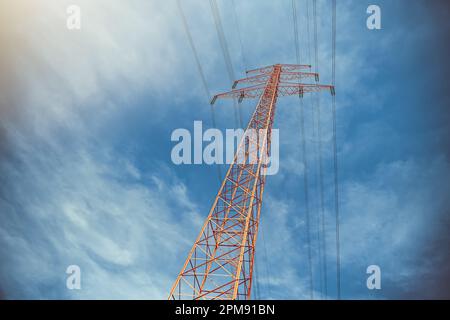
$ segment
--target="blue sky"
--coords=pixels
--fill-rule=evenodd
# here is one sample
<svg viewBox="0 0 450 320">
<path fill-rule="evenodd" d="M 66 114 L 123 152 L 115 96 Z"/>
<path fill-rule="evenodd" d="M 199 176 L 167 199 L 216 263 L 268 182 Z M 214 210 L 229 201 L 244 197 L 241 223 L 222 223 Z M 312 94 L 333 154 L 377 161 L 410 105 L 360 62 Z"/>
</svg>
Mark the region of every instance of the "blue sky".
<svg viewBox="0 0 450 320">
<path fill-rule="evenodd" d="M 0 297 L 14 299 L 165 299 L 208 212 L 219 185 L 214 166 L 175 166 L 170 160 L 172 130 L 179 128 L 192 129 L 195 119 L 210 125 L 209 107 L 174 1 L 90 1 L 14 0 L 0 3 L 0 40 L 3 48 L 0 59 Z M 342 297 L 348 299 L 449 298 L 449 207 L 450 172 L 449 153 L 449 89 L 448 6 L 442 1 L 372 1 L 338 0 L 337 25 L 337 127 L 341 201 Z M 304 171 L 301 159 L 299 106 L 296 97 L 279 99 L 275 127 L 280 129 L 280 172 L 268 177 L 256 256 L 258 297 L 265 299 L 305 299 L 309 297 L 305 216 L 302 184 Z M 241 52 L 231 2 L 218 0 L 219 6 L 235 74 L 244 77 L 243 53 L 250 68 L 278 63 L 295 63 L 295 53 L 291 1 L 235 1 L 245 52 Z M 183 1 L 183 7 L 212 93 L 227 91 L 230 86 L 208 1 Z M 335 268 L 330 97 L 325 94 L 321 100 L 323 155 L 325 182 L 328 297 L 336 297 Z M 323 299 L 317 241 L 318 215 L 317 160 L 312 98 L 306 97 L 306 125 L 311 197 L 315 296 Z M 331 82 L 331 2 L 318 0 L 319 69 L 322 83 Z M 75 3 L 82 8 L 82 30 L 69 32 L 65 27 L 66 6 Z M 302 58 L 308 64 L 306 26 L 306 0 L 297 0 Z M 235 127 L 231 102 L 217 102 L 218 126 L 222 129 Z M 370 31 L 365 27 L 367 5 L 378 4 L 382 11 L 382 30 Z M 382 270 L 382 290 L 369 291 L 366 286 L 366 267 L 376 263 Z M 65 269 L 75 263 L 82 269 L 82 290 L 67 290 Z M 243 102 L 244 121 L 248 119 L 257 101 Z"/>
</svg>

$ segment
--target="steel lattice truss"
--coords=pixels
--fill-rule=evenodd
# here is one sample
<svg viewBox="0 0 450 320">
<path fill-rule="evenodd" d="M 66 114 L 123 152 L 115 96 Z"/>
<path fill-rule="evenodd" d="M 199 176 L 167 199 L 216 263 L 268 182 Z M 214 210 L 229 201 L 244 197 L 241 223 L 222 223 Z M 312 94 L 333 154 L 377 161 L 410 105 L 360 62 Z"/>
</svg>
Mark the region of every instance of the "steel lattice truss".
<svg viewBox="0 0 450 320">
<path fill-rule="evenodd" d="M 310 78 L 315 78 L 317 82 L 319 80 L 319 76 L 317 73 L 295 72 L 283 72 L 280 76 L 280 82 L 285 82 L 293 80 L 300 80 Z M 251 77 L 246 78 L 235 81 L 233 85 L 233 89 L 239 84 L 245 83 L 256 84 L 264 84 L 267 82 L 271 75 L 266 73 L 267 74 L 262 74 Z"/>
<path fill-rule="evenodd" d="M 264 83 L 256 86 L 231 91 L 214 97 L 212 103 L 218 98 L 252 98 L 259 97 L 259 101 L 246 130 L 257 129 L 260 135 L 245 135 L 239 145 L 233 162 L 230 166 L 206 220 L 171 290 L 169 299 L 249 299 L 251 294 L 254 257 L 265 182 L 265 171 L 271 144 L 271 133 L 278 96 L 297 95 L 306 92 L 315 92 L 326 89 L 334 93 L 334 87 L 315 84 L 291 84 L 282 81 L 312 77 L 317 80 L 318 74 L 295 72 L 296 70 L 309 69 L 311 66 L 297 65 L 283 65 L 279 64 L 249 71 L 247 73 L 258 73 L 254 77 L 241 80 L 237 83 Z"/>
</svg>

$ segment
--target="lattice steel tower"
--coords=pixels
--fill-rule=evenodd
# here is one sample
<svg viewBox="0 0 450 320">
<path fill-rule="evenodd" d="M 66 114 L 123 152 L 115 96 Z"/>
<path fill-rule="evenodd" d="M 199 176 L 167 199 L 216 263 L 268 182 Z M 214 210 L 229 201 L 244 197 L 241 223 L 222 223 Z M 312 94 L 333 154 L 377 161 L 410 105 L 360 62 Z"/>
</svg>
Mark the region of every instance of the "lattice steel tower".
<svg viewBox="0 0 450 320">
<path fill-rule="evenodd" d="M 207 218 L 170 292 L 169 299 L 250 299 L 252 284 L 254 257 L 263 196 L 268 158 L 271 146 L 271 134 L 278 96 L 297 95 L 302 97 L 304 93 L 328 90 L 334 95 L 334 86 L 317 84 L 319 75 L 315 73 L 300 71 L 312 69 L 310 65 L 278 64 L 246 72 L 249 77 L 234 82 L 232 91 L 213 96 L 212 104 L 219 98 L 235 98 L 239 99 L 259 97 L 259 101 L 246 129 L 256 129 L 264 135 L 244 135 L 223 181 Z M 316 79 L 314 84 L 304 84 L 299 81 L 309 78 Z M 237 84 L 250 83 L 250 87 L 236 89 Z M 289 82 L 297 79 L 298 83 Z"/>
</svg>

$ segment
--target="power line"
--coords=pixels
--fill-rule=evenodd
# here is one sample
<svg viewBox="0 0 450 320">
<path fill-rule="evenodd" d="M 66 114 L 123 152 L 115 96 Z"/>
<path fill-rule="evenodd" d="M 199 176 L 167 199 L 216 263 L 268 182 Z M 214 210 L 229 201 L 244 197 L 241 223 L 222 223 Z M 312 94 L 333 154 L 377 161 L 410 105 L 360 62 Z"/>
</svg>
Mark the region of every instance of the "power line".
<svg viewBox="0 0 450 320">
<path fill-rule="evenodd" d="M 307 53 L 308 61 L 311 65 L 312 58 L 311 47 L 311 26 L 312 15 L 310 12 L 310 1 L 306 0 L 306 19 L 307 41 Z M 315 108 L 311 106 L 312 118 L 313 144 L 316 139 Z M 319 250 L 319 265 L 321 265 L 320 259 L 322 258 L 321 252 L 322 252 L 320 244 L 320 232 L 318 227 L 318 233 L 317 233 L 319 245 L 318 252 Z M 323 278 L 322 268 L 319 268 L 319 273 L 320 285 L 321 289 L 323 285 L 322 276 Z M 314 152 L 314 156 L 317 161 L 317 157 L 318 158 L 317 154 L 317 150 L 313 148 Z M 318 181 L 317 175 L 315 180 Z M 311 105 L 314 103 L 310 101 Z M 317 70 L 316 68 L 316 72 L 318 72 Z"/>
<path fill-rule="evenodd" d="M 334 167 L 334 177 L 335 199 L 335 208 L 336 230 L 336 251 L 337 283 L 337 299 L 340 300 L 341 298 L 341 276 L 340 271 L 341 265 L 340 248 L 340 236 L 339 201 L 339 195 L 338 172 L 337 146 L 336 123 L 336 99 L 334 94 L 332 100 L 333 129 L 333 145 Z M 336 80 L 336 12 L 336 0 L 332 0 L 332 85 L 335 86 Z"/>
<path fill-rule="evenodd" d="M 308 63 L 310 63 L 312 59 L 311 58 L 311 48 L 310 42 L 311 44 L 310 33 L 310 23 L 309 4 L 309 0 L 306 0 L 306 11 L 307 19 L 306 18 L 307 25 L 307 53 Z"/>
<path fill-rule="evenodd" d="M 218 6 L 216 0 L 210 0 L 210 5 L 213 17 L 221 48 L 225 62 L 230 82 L 233 83 L 236 78 L 235 77 L 231 60 L 226 39 L 223 29 Z M 241 109 L 236 105 L 236 99 L 233 99 L 234 110 L 235 118 L 236 123 L 242 128 L 243 126 Z"/>
<path fill-rule="evenodd" d="M 326 248 L 325 225 L 325 220 L 324 197 L 324 180 L 322 158 L 322 141 L 321 118 L 321 110 L 320 95 L 316 95 L 317 115 L 318 144 L 318 150 L 319 182 L 320 197 L 321 223 L 321 248 L 323 272 L 323 278 L 324 294 L 327 298 L 327 273 Z M 314 33 L 315 61 L 315 67 L 316 73 L 319 73 L 318 45 L 317 15 L 317 0 L 313 0 Z"/>
<path fill-rule="evenodd" d="M 320 210 L 320 201 L 319 196 L 320 192 L 319 187 L 319 177 L 318 166 L 314 169 L 315 178 L 315 182 L 314 186 L 315 188 L 316 196 L 314 200 L 315 208 L 317 212 L 317 222 L 316 237 L 318 246 L 317 249 L 318 253 L 319 275 L 319 282 L 320 292 L 323 293 L 323 263 L 321 235 L 321 231 L 320 227 L 321 223 Z M 317 142 L 318 138 L 317 127 L 317 105 L 314 105 L 314 102 L 317 103 L 316 99 L 312 104 L 311 112 L 312 124 L 312 139 L 311 141 L 314 154 L 314 158 L 316 165 L 319 161 L 318 150 L 318 146 Z"/>
<path fill-rule="evenodd" d="M 292 7 L 293 17 L 294 37 L 295 48 L 296 54 L 296 58 L 297 64 L 300 64 L 301 57 L 300 59 L 299 41 L 298 22 L 297 15 L 296 0 L 292 0 Z"/>
<path fill-rule="evenodd" d="M 306 155 L 305 127 L 304 116 L 304 104 L 301 99 L 300 112 L 301 129 L 302 143 L 302 159 L 304 166 L 303 182 L 304 184 L 304 196 L 306 216 L 307 237 L 308 255 L 309 272 L 310 284 L 310 297 L 312 301 L 314 298 L 313 272 L 312 254 L 311 249 L 311 239 L 310 232 L 311 234 L 310 219 L 310 210 L 308 184 L 308 163 Z"/>
<path fill-rule="evenodd" d="M 311 248 L 310 231 L 310 218 L 309 201 L 308 178 L 308 163 L 306 153 L 306 149 L 304 115 L 304 106 L 303 99 L 299 96 L 300 106 L 300 118 L 301 134 L 302 156 L 302 160 L 304 167 L 303 181 L 304 185 L 304 194 L 305 208 L 307 231 L 308 260 L 310 292 L 310 297 L 312 301 L 314 298 L 314 286 L 313 281 L 312 258 Z M 295 0 L 292 0 L 292 8 L 294 25 L 294 37 L 296 56 L 297 64 L 300 64 L 299 36 L 297 20 L 297 12 Z"/>
<path fill-rule="evenodd" d="M 322 246 L 323 279 L 325 299 L 328 294 L 327 267 L 327 251 L 325 231 L 325 212 L 324 189 L 324 182 L 322 154 L 322 127 L 320 109 L 321 105 L 320 100 L 320 95 L 317 95 L 317 125 L 318 137 L 319 171 L 320 200 L 321 220 Z M 316 73 L 319 73 L 319 59 L 317 23 L 317 4 L 316 0 L 313 0 L 314 30 L 314 56 L 315 61 Z"/>
<path fill-rule="evenodd" d="M 236 8 L 235 2 L 236 1 L 232 0 L 232 4 L 234 16 L 235 17 L 236 25 L 238 36 L 239 41 L 241 50 L 241 54 L 243 62 L 243 66 L 246 71 L 248 67 L 248 66 L 244 48 L 244 46 L 241 35 L 241 30 L 238 16 Z"/>
<path fill-rule="evenodd" d="M 234 0 L 232 0 L 232 4 L 234 16 L 236 24 L 237 32 L 240 45 L 242 61 L 244 70 L 248 70 L 247 67 L 247 61 L 245 55 L 244 47 L 242 39 L 240 30 L 239 21 Z M 242 119 L 241 106 L 241 101 L 238 101 L 239 118 L 240 122 L 240 123 L 241 128 L 243 123 Z M 235 98 L 233 102 L 235 106 L 236 105 L 235 100 Z"/>
<path fill-rule="evenodd" d="M 182 8 L 180 0 L 177 0 L 177 3 L 182 22 L 189 43 L 193 53 L 197 69 L 200 76 L 201 80 L 207 99 L 208 103 L 210 106 L 211 119 L 213 128 L 217 128 L 216 121 L 215 111 L 213 105 L 209 104 L 211 97 L 210 91 L 199 59 L 197 50 L 194 43 L 184 12 Z M 219 184 L 220 185 L 222 181 L 222 174 L 221 170 L 220 165 L 216 165 L 218 174 Z"/>
</svg>

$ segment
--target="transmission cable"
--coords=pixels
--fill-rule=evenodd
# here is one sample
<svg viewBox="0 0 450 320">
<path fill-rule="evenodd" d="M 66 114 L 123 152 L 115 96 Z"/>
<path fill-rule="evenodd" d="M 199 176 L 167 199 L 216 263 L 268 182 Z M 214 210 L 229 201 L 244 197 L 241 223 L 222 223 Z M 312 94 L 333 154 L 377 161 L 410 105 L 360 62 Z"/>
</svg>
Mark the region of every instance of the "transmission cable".
<svg viewBox="0 0 450 320">
<path fill-rule="evenodd" d="M 238 16 L 236 8 L 235 2 L 236 1 L 232 0 L 232 3 L 233 11 L 236 23 L 237 32 L 241 50 L 241 53 L 244 70 L 247 70 L 248 66 L 244 48 L 244 44 L 241 35 L 241 30 Z"/>
<path fill-rule="evenodd" d="M 230 82 L 232 84 L 236 80 L 229 52 L 227 43 L 223 29 L 218 6 L 216 0 L 210 0 L 210 5 L 215 25 L 216 30 L 219 40 L 224 59 Z M 233 100 L 235 120 L 242 129 L 243 126 L 241 109 L 237 106 L 235 97 Z"/>
<path fill-rule="evenodd" d="M 325 215 L 324 192 L 324 176 L 323 172 L 322 149 L 322 140 L 321 117 L 321 105 L 320 96 L 321 95 L 317 94 L 317 119 L 318 141 L 318 153 L 319 179 L 320 199 L 321 221 L 321 236 L 322 248 L 321 248 L 323 268 L 323 277 L 324 295 L 326 300 L 327 294 L 327 264 L 325 228 Z M 317 17 L 317 0 L 313 0 L 314 31 L 315 62 L 315 72 L 319 74 L 318 44 Z"/>
<path fill-rule="evenodd" d="M 310 15 L 309 10 L 310 12 L 309 2 L 311 1 L 307 0 L 306 1 L 306 19 L 307 37 L 307 52 L 308 64 L 311 64 L 311 47 L 310 42 L 311 44 L 310 31 Z"/>
<path fill-rule="evenodd" d="M 189 43 L 193 53 L 197 69 L 201 79 L 207 99 L 208 103 L 210 106 L 211 119 L 213 128 L 217 128 L 216 121 L 214 106 L 209 103 L 211 96 L 209 88 L 199 59 L 197 50 L 194 43 L 184 12 L 182 8 L 181 1 L 177 0 L 177 3 L 182 22 Z M 219 182 L 219 186 L 222 182 L 222 174 L 220 164 L 216 164 Z"/>
<path fill-rule="evenodd" d="M 340 242 L 340 232 L 339 201 L 338 165 L 337 150 L 336 117 L 336 98 L 334 94 L 332 97 L 332 105 L 333 127 L 333 146 L 334 168 L 334 188 L 335 193 L 334 197 L 335 203 L 335 210 L 336 232 L 336 258 L 337 280 L 337 299 L 340 300 L 341 298 L 341 271 Z M 332 0 L 332 85 L 335 86 L 336 82 L 336 0 Z"/>
<path fill-rule="evenodd" d="M 301 160 L 304 166 L 303 180 L 304 188 L 304 195 L 307 235 L 308 259 L 309 280 L 310 298 L 312 301 L 314 298 L 314 286 L 313 281 L 312 258 L 311 246 L 310 233 L 310 221 L 309 198 L 308 167 L 308 163 L 306 153 L 306 147 L 304 115 L 304 105 L 303 98 L 299 95 L 300 109 L 300 115 L 301 137 L 302 156 Z M 297 64 L 300 64 L 301 57 L 300 53 L 299 44 L 299 36 L 297 18 L 297 10 L 295 0 L 292 0 L 293 23 L 294 31 L 294 36 L 296 59 Z"/>
</svg>

